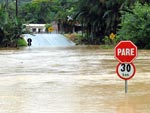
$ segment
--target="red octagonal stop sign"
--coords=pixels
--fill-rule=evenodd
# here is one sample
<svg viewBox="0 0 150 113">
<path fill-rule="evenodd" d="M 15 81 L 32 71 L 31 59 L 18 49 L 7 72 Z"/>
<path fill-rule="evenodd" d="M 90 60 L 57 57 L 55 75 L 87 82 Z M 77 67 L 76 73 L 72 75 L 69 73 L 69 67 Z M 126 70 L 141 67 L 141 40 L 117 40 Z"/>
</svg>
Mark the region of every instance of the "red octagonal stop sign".
<svg viewBox="0 0 150 113">
<path fill-rule="evenodd" d="M 137 56 L 137 47 L 136 46 L 133 42 L 129 41 L 121 41 L 116 45 L 115 50 L 115 58 L 121 63 L 129 63 L 133 62 L 133 61 Z"/>
</svg>

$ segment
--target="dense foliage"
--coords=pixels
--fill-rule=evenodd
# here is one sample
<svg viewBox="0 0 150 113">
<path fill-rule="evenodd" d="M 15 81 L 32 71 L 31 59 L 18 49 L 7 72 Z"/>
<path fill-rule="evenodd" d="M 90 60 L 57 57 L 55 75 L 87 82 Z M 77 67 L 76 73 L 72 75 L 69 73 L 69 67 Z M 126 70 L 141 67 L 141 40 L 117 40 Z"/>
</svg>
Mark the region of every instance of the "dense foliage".
<svg viewBox="0 0 150 113">
<path fill-rule="evenodd" d="M 140 48 L 150 48 L 150 6 L 147 4 L 145 4 L 143 5 L 138 2 L 131 8 L 133 9 L 128 12 L 122 12 L 122 16 L 121 21 L 120 28 L 118 32 L 118 38 L 121 40 L 131 40 Z"/>
<path fill-rule="evenodd" d="M 28 3 L 22 6 L 19 11 L 19 16 L 27 22 L 32 23 L 50 23 L 54 18 L 55 11 L 54 10 L 53 12 L 54 8 L 52 8 L 52 4 L 53 5 L 51 1 L 44 1 L 40 0 L 42 1 L 33 1 L 30 3 Z"/>
<path fill-rule="evenodd" d="M 141 6 L 145 4 L 150 2 L 150 0 L 92 0 L 81 0 L 83 1 L 79 1 L 77 7 L 77 11 L 76 18 L 85 26 L 87 34 L 85 37 L 86 37 L 86 41 L 93 44 L 98 44 L 103 41 L 106 42 L 110 42 L 114 43 L 114 40 L 116 41 L 115 42 L 119 40 L 118 39 L 116 39 L 113 40 L 108 38 L 109 34 L 114 33 L 116 34 L 119 28 L 124 26 L 119 26 L 121 19 L 123 13 L 119 13 L 122 11 L 127 12 L 133 12 L 132 10 L 135 8 L 131 7 L 138 1 L 141 3 Z M 131 18 L 129 18 L 128 21 L 132 22 Z M 141 8 L 141 11 L 142 9 L 144 13 L 146 11 Z M 131 30 L 132 29 L 128 30 L 131 31 Z M 135 38 L 134 36 L 133 39 Z M 127 16 L 126 18 L 128 18 Z M 138 24 L 137 22 L 136 24 Z M 136 33 L 135 34 L 136 36 Z M 126 35 L 127 37 L 127 34 Z"/>
<path fill-rule="evenodd" d="M 26 32 L 25 27 L 22 23 L 19 18 L 13 15 L 11 15 L 7 12 L 9 12 L 8 9 L 7 10 L 4 4 L 1 4 L 0 7 L 0 46 L 3 47 L 17 47 L 18 45 L 17 46 L 18 42 L 18 39 L 22 38 L 20 37 L 21 35 L 22 34 Z"/>
<path fill-rule="evenodd" d="M 19 14 L 21 18 L 23 18 L 26 22 L 31 23 L 38 23 L 42 24 L 46 23 L 44 24 L 50 23 L 55 20 L 56 21 L 60 19 L 61 20 L 66 20 L 67 16 L 68 16 L 72 9 L 71 4 L 73 4 L 72 0 L 32 0 L 31 2 L 24 4 L 20 6 Z"/>
<path fill-rule="evenodd" d="M 77 13 L 76 18 L 80 20 L 84 25 L 86 27 L 87 35 L 88 38 L 90 43 L 97 43 L 101 42 L 105 35 L 109 35 L 111 32 L 116 33 L 117 28 L 118 24 L 120 21 L 120 9 L 122 9 L 124 5 L 124 0 L 89 0 L 81 0 L 83 1 L 79 1 L 77 9 Z M 100 40 L 95 40 L 98 39 Z M 94 39 L 95 38 L 97 39 Z"/>
</svg>

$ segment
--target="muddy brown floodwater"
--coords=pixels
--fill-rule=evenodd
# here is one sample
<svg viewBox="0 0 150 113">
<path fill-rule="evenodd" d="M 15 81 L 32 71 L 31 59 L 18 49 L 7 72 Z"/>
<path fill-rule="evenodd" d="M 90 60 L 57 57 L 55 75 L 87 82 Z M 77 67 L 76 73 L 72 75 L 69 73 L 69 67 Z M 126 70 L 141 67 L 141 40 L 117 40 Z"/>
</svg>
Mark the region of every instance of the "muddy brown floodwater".
<svg viewBox="0 0 150 113">
<path fill-rule="evenodd" d="M 125 94 L 124 89 L 124 81 L 119 78 L 116 74 L 115 70 L 118 63 L 114 58 L 114 50 L 103 50 L 98 47 L 94 46 L 75 46 L 77 47 L 65 48 L 27 48 L 16 50 L 0 50 L 0 113 L 150 113 L 150 50 L 138 50 L 138 58 L 134 62 L 136 69 L 136 73 L 132 80 L 128 80 L 128 94 Z"/>
</svg>

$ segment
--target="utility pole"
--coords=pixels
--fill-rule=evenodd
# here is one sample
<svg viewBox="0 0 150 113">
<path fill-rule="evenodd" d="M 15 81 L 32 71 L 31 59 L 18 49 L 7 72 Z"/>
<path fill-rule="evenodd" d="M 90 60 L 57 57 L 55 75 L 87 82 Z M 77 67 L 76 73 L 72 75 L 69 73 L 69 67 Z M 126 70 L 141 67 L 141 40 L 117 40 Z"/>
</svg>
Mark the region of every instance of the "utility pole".
<svg viewBox="0 0 150 113">
<path fill-rule="evenodd" d="M 8 9 L 8 0 L 6 0 L 5 5 L 6 3 L 6 9 Z"/>
<path fill-rule="evenodd" d="M 16 17 L 18 17 L 18 0 L 16 0 Z"/>
</svg>

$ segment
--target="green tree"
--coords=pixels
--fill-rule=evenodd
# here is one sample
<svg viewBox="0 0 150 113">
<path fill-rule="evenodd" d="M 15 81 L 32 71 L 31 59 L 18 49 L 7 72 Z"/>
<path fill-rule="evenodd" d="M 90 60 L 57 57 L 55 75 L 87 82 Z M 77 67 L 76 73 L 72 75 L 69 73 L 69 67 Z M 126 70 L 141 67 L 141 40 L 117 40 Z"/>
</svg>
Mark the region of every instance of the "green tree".
<svg viewBox="0 0 150 113">
<path fill-rule="evenodd" d="M 20 19 L 15 16 L 9 14 L 4 4 L 0 4 L 0 46 L 3 47 L 14 47 L 18 46 L 17 43 L 18 39 L 20 39 L 21 34 L 26 33 L 26 31 L 25 27 L 20 20 Z"/>
<path fill-rule="evenodd" d="M 90 43 L 98 43 L 102 41 L 102 40 L 105 36 L 109 36 L 110 33 L 116 33 L 118 29 L 118 25 L 119 25 L 121 21 L 120 19 L 121 15 L 120 11 L 125 11 L 130 12 L 130 9 L 132 6 L 137 0 L 91 0 L 81 0 L 83 1 L 78 1 L 78 4 L 76 8 L 76 13 L 75 17 L 78 21 L 79 19 L 81 24 L 82 22 L 83 24 L 86 28 L 87 34 L 87 41 Z M 143 3 L 148 2 L 150 1 L 148 0 L 138 0 Z"/>
<path fill-rule="evenodd" d="M 120 10 L 123 6 L 124 4 L 124 0 L 90 0 L 81 0 L 83 1 L 78 1 L 78 4 L 76 18 L 80 20 L 80 21 L 84 23 L 84 24 L 87 28 L 87 35 L 89 38 L 90 42 L 95 40 L 92 38 L 99 36 L 100 40 L 98 41 L 102 41 L 102 39 L 105 35 L 109 35 L 112 32 L 116 33 L 118 24 L 120 21 Z M 92 37 L 93 36 L 95 37 Z"/>
<path fill-rule="evenodd" d="M 26 22 L 31 23 L 40 23 L 38 24 L 43 23 L 41 24 L 47 23 L 51 23 L 52 20 L 54 20 L 56 12 L 58 11 L 58 9 L 54 2 L 51 0 L 33 0 L 33 1 L 29 3 L 25 3 L 27 4 L 21 6 L 20 14 L 21 18 L 23 18 Z"/>
<path fill-rule="evenodd" d="M 121 40 L 130 40 L 134 42 L 138 47 L 139 48 L 150 48 L 150 41 L 149 43 L 150 37 L 149 38 L 150 34 L 150 6 L 147 4 L 142 5 L 142 4 L 138 2 L 131 8 L 133 9 L 129 12 L 122 12 L 122 14 L 120 28 L 118 32 L 118 36 L 117 37 Z"/>
</svg>

